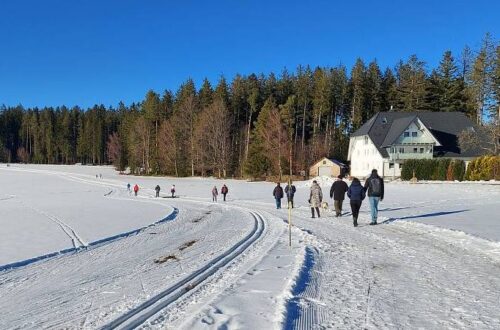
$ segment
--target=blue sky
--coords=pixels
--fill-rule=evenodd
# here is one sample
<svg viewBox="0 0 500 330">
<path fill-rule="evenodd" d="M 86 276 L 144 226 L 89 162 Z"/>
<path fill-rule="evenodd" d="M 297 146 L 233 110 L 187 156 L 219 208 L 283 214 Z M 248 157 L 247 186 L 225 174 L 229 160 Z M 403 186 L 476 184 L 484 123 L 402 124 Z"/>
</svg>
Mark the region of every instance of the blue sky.
<svg viewBox="0 0 500 330">
<path fill-rule="evenodd" d="M 222 74 L 230 79 L 236 74 L 280 72 L 284 67 L 293 72 L 298 64 L 317 66 L 333 66 L 343 63 L 349 68 L 358 56 L 368 61 L 375 58 L 382 67 L 390 66 L 414 53 L 426 61 L 429 67 L 434 67 L 445 50 L 450 49 L 457 57 L 465 44 L 477 49 L 484 35 L 489 30 L 497 40 L 500 36 L 500 1 L 490 0 L 458 1 L 271 1 L 229 0 L 225 1 L 95 0 L 78 1 L 58 0 L 8 0 L 0 2 L 0 104 L 34 106 L 78 105 L 86 107 L 96 104 L 115 105 L 121 100 L 128 104 L 142 99 L 149 88 L 161 93 L 165 89 L 175 89 L 190 76 L 199 85 L 205 76 L 215 83 Z"/>
</svg>

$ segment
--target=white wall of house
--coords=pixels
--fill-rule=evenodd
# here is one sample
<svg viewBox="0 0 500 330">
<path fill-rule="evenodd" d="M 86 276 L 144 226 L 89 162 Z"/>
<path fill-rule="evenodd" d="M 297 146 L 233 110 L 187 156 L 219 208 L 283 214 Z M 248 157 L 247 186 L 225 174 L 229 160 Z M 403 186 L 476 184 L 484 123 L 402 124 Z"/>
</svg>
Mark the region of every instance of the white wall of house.
<svg viewBox="0 0 500 330">
<path fill-rule="evenodd" d="M 380 175 L 384 175 L 384 159 L 368 135 L 363 136 L 350 137 L 349 153 L 348 158 L 351 162 L 350 171 L 351 176 L 354 176 L 359 178 L 363 178 L 369 175 L 372 169 L 377 169 Z"/>
<path fill-rule="evenodd" d="M 402 176 L 401 175 L 401 164 L 394 162 L 393 162 L 388 161 L 384 162 L 384 172 L 383 170 L 384 177 L 389 177 L 387 178 L 396 177 L 394 178 Z"/>
</svg>

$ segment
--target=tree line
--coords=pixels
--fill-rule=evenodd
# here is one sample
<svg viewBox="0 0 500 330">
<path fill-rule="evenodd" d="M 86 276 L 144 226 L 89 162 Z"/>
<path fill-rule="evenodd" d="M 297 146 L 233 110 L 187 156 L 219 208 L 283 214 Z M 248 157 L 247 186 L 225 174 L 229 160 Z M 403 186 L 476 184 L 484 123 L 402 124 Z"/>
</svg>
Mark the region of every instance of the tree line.
<svg viewBox="0 0 500 330">
<path fill-rule="evenodd" d="M 198 89 L 191 78 L 181 84 L 175 92 L 167 90 L 160 94 L 150 90 L 141 102 L 107 108 L 100 104 L 88 109 L 62 107 L 26 108 L 20 106 L 0 108 L 0 161 L 53 164 L 114 164 L 120 171 L 128 167 L 134 173 L 181 176 L 210 175 L 225 177 L 280 175 L 292 171 L 297 175 L 322 156 L 346 160 L 350 134 L 379 111 L 462 111 L 478 123 L 498 121 L 500 102 L 500 45 L 487 33 L 477 51 L 467 47 L 457 56 L 446 50 L 437 68 L 429 70 L 425 62 L 414 55 L 397 63 L 394 68 L 381 69 L 376 60 L 366 63 L 359 57 L 350 71 L 343 65 L 332 67 L 319 67 L 299 66 L 294 72 L 282 71 L 279 75 L 267 74 L 236 75 L 230 82 L 222 76 L 214 87 L 206 78 Z"/>
</svg>

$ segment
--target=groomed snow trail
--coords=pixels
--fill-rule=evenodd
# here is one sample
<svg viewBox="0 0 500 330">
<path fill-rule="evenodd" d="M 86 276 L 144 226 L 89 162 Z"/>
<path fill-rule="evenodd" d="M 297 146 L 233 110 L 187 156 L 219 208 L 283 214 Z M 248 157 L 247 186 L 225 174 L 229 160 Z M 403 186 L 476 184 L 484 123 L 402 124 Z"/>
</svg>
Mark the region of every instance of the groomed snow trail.
<svg viewBox="0 0 500 330">
<path fill-rule="evenodd" d="M 289 248 L 285 228 L 281 223 L 280 219 L 266 212 L 260 212 L 267 221 L 267 230 L 263 233 L 262 237 L 246 250 L 240 257 L 232 262 L 221 272 L 215 274 L 205 281 L 199 290 L 190 291 L 188 295 L 160 313 L 148 323 L 144 324 L 140 329 L 163 329 L 167 328 L 178 329 L 278 329 L 282 321 L 285 303 L 296 274 L 304 256 L 303 244 L 297 244 Z M 294 229 L 297 238 L 302 236 L 301 232 Z"/>
<path fill-rule="evenodd" d="M 0 302 L 2 313 L 0 328 L 5 329 L 18 328 L 61 328 L 65 327 L 94 328 L 103 326 L 146 301 L 171 285 L 191 274 L 241 240 L 254 226 L 252 218 L 240 212 L 232 212 L 234 220 L 225 218 L 227 214 L 218 207 L 211 207 L 204 210 L 191 210 L 185 213 L 181 210 L 176 221 L 149 228 L 137 235 L 94 249 L 75 254 L 52 259 L 48 261 L 30 265 L 24 268 L 0 274 L 0 288 L 2 295 Z M 23 310 L 12 309 L 11 301 L 21 301 L 24 306 Z M 227 227 L 207 236 L 210 227 L 220 227 L 223 222 Z M 176 257 L 169 261 L 168 256 Z M 238 226 L 230 226 L 231 222 Z M 71 292 L 78 292 L 77 296 Z"/>
<path fill-rule="evenodd" d="M 314 221 L 306 218 L 310 210 L 300 209 L 296 223 L 306 235 L 305 240 L 312 250 L 312 266 L 307 268 L 307 284 L 291 299 L 284 325 L 284 329 L 355 328 L 375 329 L 386 328 L 403 329 L 414 328 L 437 329 L 500 329 L 500 244 L 471 237 L 464 239 L 464 233 L 441 229 L 431 226 L 400 221 L 376 226 L 367 226 L 369 221 L 366 215 L 361 216 L 359 228 L 353 228 L 350 217 L 336 218 L 330 215 Z M 300 306 L 297 313 L 293 306 Z"/>
<path fill-rule="evenodd" d="M 205 280 L 237 257 L 259 238 L 265 229 L 265 221 L 259 214 L 251 213 L 255 221 L 252 231 L 228 250 L 222 253 L 197 270 L 145 302 L 114 320 L 102 328 L 103 330 L 114 329 L 134 329 L 139 326 L 177 300 L 189 291 L 200 285 Z"/>
</svg>

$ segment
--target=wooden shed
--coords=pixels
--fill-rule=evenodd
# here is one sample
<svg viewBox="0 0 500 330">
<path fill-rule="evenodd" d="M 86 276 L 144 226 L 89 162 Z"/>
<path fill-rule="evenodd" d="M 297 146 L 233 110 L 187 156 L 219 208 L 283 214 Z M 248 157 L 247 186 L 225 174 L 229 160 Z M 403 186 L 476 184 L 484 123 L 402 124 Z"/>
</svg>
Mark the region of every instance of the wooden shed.
<svg viewBox="0 0 500 330">
<path fill-rule="evenodd" d="M 347 166 L 344 164 L 336 160 L 324 157 L 309 168 L 309 176 L 312 177 L 321 176 L 336 177 L 342 174 L 343 176 L 346 172 Z"/>
</svg>

